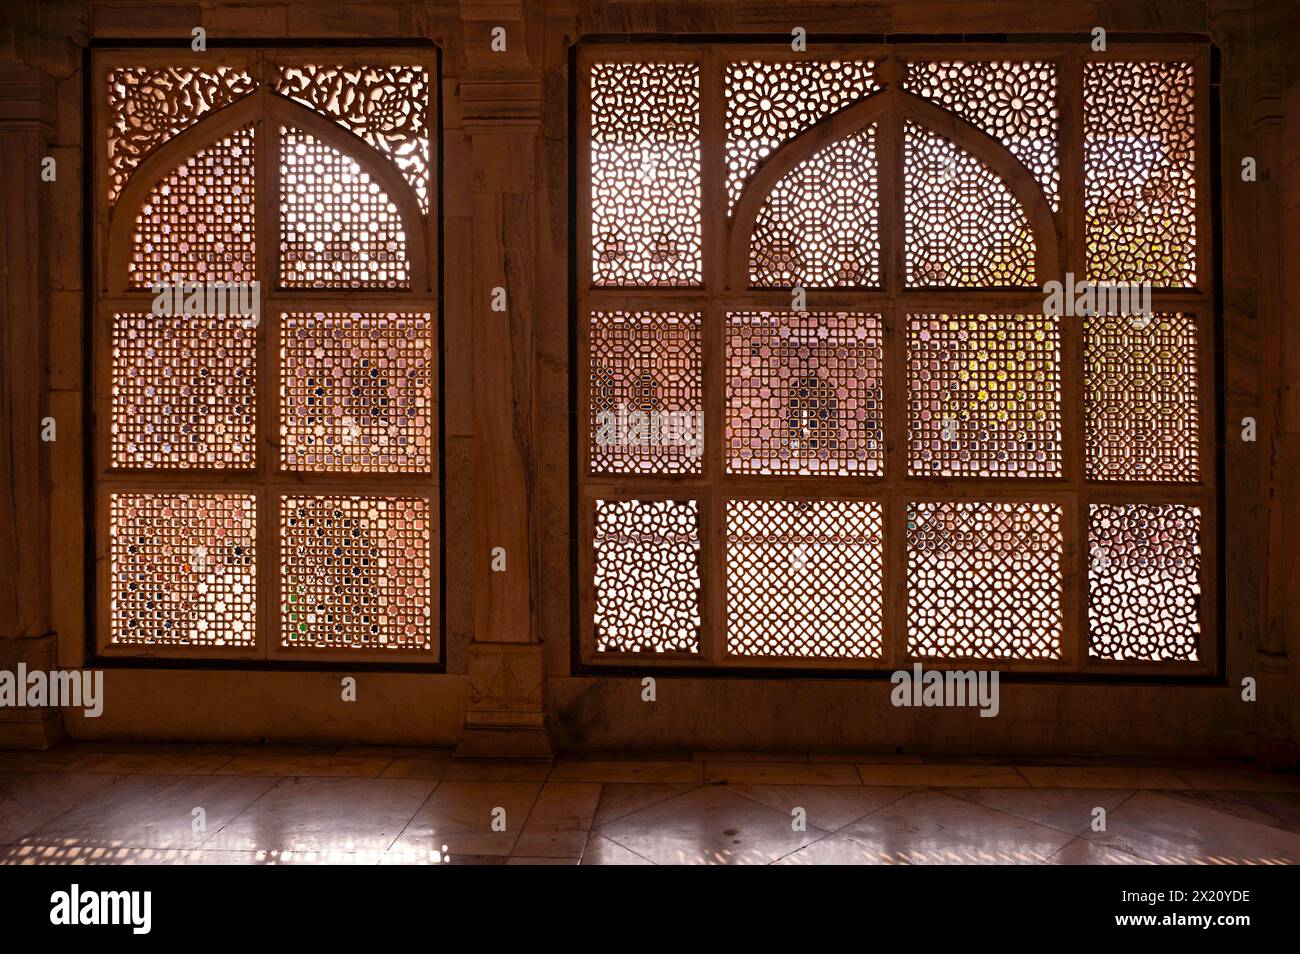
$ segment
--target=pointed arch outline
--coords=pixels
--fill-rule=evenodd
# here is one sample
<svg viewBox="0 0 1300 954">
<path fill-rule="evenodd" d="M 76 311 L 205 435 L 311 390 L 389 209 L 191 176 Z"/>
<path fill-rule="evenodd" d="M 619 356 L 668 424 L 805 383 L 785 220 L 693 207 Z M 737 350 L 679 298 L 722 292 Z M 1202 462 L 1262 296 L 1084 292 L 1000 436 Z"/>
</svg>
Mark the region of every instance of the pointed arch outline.
<svg viewBox="0 0 1300 954">
<path fill-rule="evenodd" d="M 1036 286 L 1061 277 L 1059 222 L 1040 183 L 1029 169 L 1003 143 L 968 120 L 922 98 L 889 85 L 805 128 L 766 157 L 746 182 L 727 227 L 723 278 L 725 288 L 735 291 L 749 288 L 749 252 L 756 220 L 773 188 L 792 170 L 824 148 L 873 125 L 877 127 L 877 156 L 889 158 L 902 153 L 882 138 L 881 131 L 894 138 L 901 137 L 906 118 L 946 138 L 995 173 L 1019 203 L 1034 236 L 1034 269 Z M 902 189 L 903 168 L 897 169 L 897 181 Z M 891 264 L 881 261 L 882 285 L 886 278 L 883 271 Z"/>
<path fill-rule="evenodd" d="M 255 216 L 260 216 L 263 206 L 273 209 L 269 221 L 257 224 L 257 234 L 265 246 L 257 245 L 258 254 L 269 254 L 272 260 L 257 272 L 271 276 L 276 290 L 280 290 L 278 205 L 280 126 L 296 128 L 333 147 L 352 160 L 382 187 L 399 212 L 405 237 L 409 272 L 409 288 L 385 290 L 429 293 L 431 270 L 428 259 L 427 222 L 412 186 L 388 158 L 356 134 L 328 118 L 263 86 L 254 92 L 209 114 L 151 152 L 135 169 L 110 212 L 106 272 L 109 293 L 118 294 L 133 291 L 127 283 L 134 230 L 141 208 L 153 188 L 188 158 L 218 142 L 226 135 L 251 125 L 255 128 L 257 156 L 270 155 L 266 166 L 259 157 L 255 169 L 274 168 L 273 182 L 255 183 Z M 295 293 L 359 291 L 343 284 L 337 287 L 288 289 Z M 270 203 L 264 203 L 264 197 L 273 185 L 278 188 Z"/>
</svg>

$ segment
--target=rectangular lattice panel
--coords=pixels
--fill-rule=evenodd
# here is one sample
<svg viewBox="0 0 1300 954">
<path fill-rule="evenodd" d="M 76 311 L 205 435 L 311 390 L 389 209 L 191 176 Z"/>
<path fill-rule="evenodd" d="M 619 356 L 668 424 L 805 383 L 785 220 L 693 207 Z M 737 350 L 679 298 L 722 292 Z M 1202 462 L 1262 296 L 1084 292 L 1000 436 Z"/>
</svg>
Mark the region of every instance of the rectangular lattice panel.
<svg viewBox="0 0 1300 954">
<path fill-rule="evenodd" d="M 1088 278 L 1093 281 L 1148 282 L 1162 286 L 1183 287 L 1196 285 L 1195 81 L 1192 63 L 1131 62 L 1096 62 L 1085 64 L 1084 83 L 1085 114 L 1084 163 Z"/>
<path fill-rule="evenodd" d="M 1200 632 L 1200 508 L 1175 504 L 1094 504 L 1089 507 L 1088 648 L 1089 657 L 1113 660 L 1197 661 Z"/>
<path fill-rule="evenodd" d="M 115 314 L 113 320 L 111 348 L 111 461 L 114 468 L 149 469 L 249 469 L 255 465 L 257 331 L 236 317 L 158 317 L 140 314 Z"/>
<path fill-rule="evenodd" d="M 883 414 L 881 326 L 879 316 L 841 313 L 734 313 L 728 316 L 726 348 L 726 463 L 732 473 L 854 476 L 880 474 L 883 468 Z"/>
<path fill-rule="evenodd" d="M 591 194 L 590 227 L 593 282 L 597 285 L 627 286 L 632 285 L 673 286 L 698 285 L 702 280 L 700 101 L 700 67 L 689 63 L 609 63 L 592 65 L 590 76 Z"/>
<path fill-rule="evenodd" d="M 410 284 L 409 256 L 404 223 L 398 208 L 373 175 L 337 148 L 301 130 L 281 128 L 280 245 L 280 285 L 292 288 L 330 288 L 403 289 Z"/>
<path fill-rule="evenodd" d="M 907 515 L 908 653 L 920 657 L 957 658 L 1059 659 L 1062 627 L 1062 507 L 1051 503 L 925 502 L 909 504 Z"/>
<path fill-rule="evenodd" d="M 790 501 L 776 500 L 732 500 L 727 502 L 727 652 L 739 656 L 850 658 L 878 657 L 882 650 L 882 510 L 877 502 L 842 500 Z"/>
<path fill-rule="evenodd" d="M 1094 316 L 1085 319 L 1085 371 L 1086 447 L 1085 474 L 1091 480 L 1160 481 L 1194 482 L 1199 476 L 1199 434 L 1196 318 L 1177 314 L 1132 317 Z"/>
<path fill-rule="evenodd" d="M 110 646 L 154 646 L 211 648 L 248 648 L 256 645 L 256 497 L 242 494 L 171 494 L 111 493 L 109 500 Z"/>
<path fill-rule="evenodd" d="M 295 496 L 281 498 L 279 512 L 280 546 L 280 644 L 284 649 L 391 650 L 431 650 L 434 644 L 430 565 L 433 516 L 427 497 Z"/>
<path fill-rule="evenodd" d="M 1054 477 L 1061 475 L 1061 418 L 1060 337 L 1057 319 L 1040 316 L 911 316 L 908 321 L 908 396 L 909 474 L 913 476 Z"/>
<path fill-rule="evenodd" d="M 318 313 L 285 315 L 281 322 L 280 397 L 281 464 L 286 470 L 362 472 L 428 472 L 432 466 L 433 421 L 435 416 L 433 322 L 427 314 Z"/>
<path fill-rule="evenodd" d="M 698 653 L 700 649 L 700 546 L 697 502 L 693 500 L 596 500 L 595 505 L 594 552 L 594 626 L 598 652 L 637 653 Z"/>
<path fill-rule="evenodd" d="M 254 280 L 254 202 L 254 130 L 250 127 L 230 134 L 184 160 L 151 189 L 139 211 L 132 236 L 129 283 L 132 288 L 147 288 L 159 283 L 196 282 L 246 282 Z"/>
<path fill-rule="evenodd" d="M 703 431 L 700 315 L 696 314 L 599 312 L 592 315 L 589 326 L 590 402 L 590 469 L 594 473 L 699 474 L 702 469 Z"/>
</svg>

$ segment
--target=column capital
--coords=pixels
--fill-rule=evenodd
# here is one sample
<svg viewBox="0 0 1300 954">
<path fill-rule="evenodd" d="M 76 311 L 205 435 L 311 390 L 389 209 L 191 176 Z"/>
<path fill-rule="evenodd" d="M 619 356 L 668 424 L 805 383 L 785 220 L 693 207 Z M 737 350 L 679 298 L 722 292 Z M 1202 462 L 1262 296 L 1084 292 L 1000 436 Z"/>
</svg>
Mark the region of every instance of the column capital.
<svg viewBox="0 0 1300 954">
<path fill-rule="evenodd" d="M 484 68 L 473 68 L 462 73 L 459 82 L 459 98 L 463 109 L 465 129 L 472 134 L 478 132 L 533 132 L 540 126 L 543 95 L 541 72 L 527 69 L 492 70 Z"/>
<path fill-rule="evenodd" d="M 91 36 L 92 13 L 90 3 L 17 4 L 0 11 L 0 61 L 21 63 L 55 79 L 66 79 L 80 70 L 82 49 L 88 44 Z"/>
</svg>

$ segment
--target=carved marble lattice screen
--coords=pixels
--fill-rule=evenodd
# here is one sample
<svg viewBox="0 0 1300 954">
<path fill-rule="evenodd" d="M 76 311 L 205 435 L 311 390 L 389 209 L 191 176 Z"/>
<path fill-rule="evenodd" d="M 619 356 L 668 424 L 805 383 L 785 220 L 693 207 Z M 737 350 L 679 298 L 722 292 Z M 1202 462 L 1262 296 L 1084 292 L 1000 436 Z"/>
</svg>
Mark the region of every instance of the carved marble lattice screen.
<svg viewBox="0 0 1300 954">
<path fill-rule="evenodd" d="M 577 66 L 575 379 L 577 640 L 583 666 L 887 670 L 914 661 L 1046 672 L 1206 674 L 1218 668 L 1214 321 L 1206 251 L 1209 234 L 1208 50 L 1188 44 L 1130 46 L 1108 55 L 1069 45 L 813 45 L 803 54 L 750 43 L 582 45 Z M 1083 299 L 1079 284 L 1134 283 Z"/>
<path fill-rule="evenodd" d="M 429 48 L 225 50 L 194 56 L 121 48 L 94 52 L 95 194 L 106 228 L 96 236 L 95 387 L 96 653 L 107 656 L 434 665 L 440 660 L 439 317 L 437 305 L 436 59 Z"/>
</svg>

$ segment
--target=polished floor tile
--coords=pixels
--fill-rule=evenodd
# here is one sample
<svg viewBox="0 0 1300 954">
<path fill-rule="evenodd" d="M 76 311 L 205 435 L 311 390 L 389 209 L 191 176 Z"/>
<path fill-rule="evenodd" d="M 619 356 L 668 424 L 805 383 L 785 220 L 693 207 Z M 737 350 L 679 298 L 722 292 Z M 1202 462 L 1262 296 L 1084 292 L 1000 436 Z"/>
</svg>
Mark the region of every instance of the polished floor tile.
<svg viewBox="0 0 1300 954">
<path fill-rule="evenodd" d="M 589 834 L 585 849 L 581 859 L 581 865 L 634 865 L 638 866 L 653 865 L 651 861 L 600 834 L 594 832 Z"/>
<path fill-rule="evenodd" d="M 896 862 L 915 864 L 1035 864 L 1044 861 L 1072 840 L 1069 835 L 942 792 L 918 791 L 909 794 L 843 829 L 840 834 L 877 851 Z"/>
<path fill-rule="evenodd" d="M 825 833 L 810 825 L 805 832 L 793 831 L 791 815 L 774 810 L 720 786 L 708 785 L 636 812 L 602 826 L 599 833 L 657 864 L 767 864 L 815 840 Z"/>
<path fill-rule="evenodd" d="M 1275 792 L 1219 791 L 1185 790 L 1167 793 L 1171 797 L 1204 807 L 1214 809 L 1240 818 L 1300 835 L 1300 793 Z"/>
<path fill-rule="evenodd" d="M 696 783 L 607 783 L 602 785 L 600 798 L 592 827 L 599 828 L 616 819 L 693 790 L 700 786 Z"/>
<path fill-rule="evenodd" d="M 277 784 L 277 779 L 209 776 L 138 775 L 121 778 L 76 807 L 23 836 L 24 843 L 52 846 L 71 845 L 114 848 L 195 849 Z"/>
<path fill-rule="evenodd" d="M 84 755 L 68 764 L 64 770 L 70 772 L 87 773 L 154 775 L 183 775 L 190 776 L 214 774 L 232 759 L 229 754 L 153 753 L 93 753 Z"/>
<path fill-rule="evenodd" d="M 79 759 L 82 755 L 63 747 L 54 750 L 38 751 L 0 750 L 0 772 L 8 773 L 19 772 L 56 772 L 62 770 Z"/>
<path fill-rule="evenodd" d="M 20 845 L 0 848 L 0 865 L 179 865 L 189 863 L 190 852 L 182 849 L 166 849 L 78 845 L 64 846 L 36 845 Z"/>
<path fill-rule="evenodd" d="M 553 781 L 573 781 L 625 783 L 630 782 L 668 783 L 704 782 L 704 764 L 695 762 L 623 761 L 579 761 L 567 760 L 556 763 L 548 778 Z"/>
<path fill-rule="evenodd" d="M 857 771 L 864 785 L 890 785 L 948 787 L 958 786 L 987 787 L 1029 787 L 1029 783 L 1012 766 L 977 764 L 857 764 Z"/>
<path fill-rule="evenodd" d="M 792 817 L 795 808 L 803 808 L 808 824 L 825 831 L 836 831 L 872 812 L 906 795 L 910 790 L 904 787 L 886 787 L 798 785 L 731 785 L 728 789 Z"/>
<path fill-rule="evenodd" d="M 896 860 L 869 846 L 835 834 L 831 834 L 791 853 L 777 860 L 774 864 L 781 865 L 875 865 L 897 863 Z"/>
<path fill-rule="evenodd" d="M 1073 835 L 1080 835 L 1092 826 L 1095 809 L 1102 808 L 1108 815 L 1134 793 L 1126 790 L 1086 789 L 1052 790 L 1036 789 L 998 789 L 954 788 L 948 794 Z"/>
<path fill-rule="evenodd" d="M 469 781 L 497 781 L 501 782 L 544 781 L 551 773 L 551 763 L 546 761 L 526 760 L 454 760 L 449 757 L 428 758 L 394 758 L 382 773 L 382 777 Z"/>
<path fill-rule="evenodd" d="M 533 829 L 526 827 L 519 835 L 511 850 L 512 857 L 516 855 L 535 857 L 564 858 L 580 858 L 589 835 L 587 829 Z"/>
<path fill-rule="evenodd" d="M 547 782 L 542 787 L 525 823 L 525 830 L 589 830 L 592 826 L 601 797 L 602 786 L 598 783 L 566 782 Z"/>
<path fill-rule="evenodd" d="M 91 774 L 75 774 L 59 772 L 15 772 L 0 775 L 0 845 L 7 845 L 17 841 L 22 836 L 46 824 L 66 812 L 96 797 L 104 789 L 118 781 L 122 776 Z"/>
<path fill-rule="evenodd" d="M 1300 835 L 1270 827 L 1210 808 L 1155 792 L 1139 792 L 1108 815 L 1106 833 L 1089 833 L 1084 836 L 1094 843 L 1135 854 L 1160 864 L 1300 864 Z"/>
<path fill-rule="evenodd" d="M 392 760 L 388 758 L 364 758 L 327 755 L 307 756 L 258 755 L 238 755 L 219 768 L 216 774 L 221 775 L 273 776 L 282 777 L 355 777 L 374 778 L 379 776 L 388 766 Z"/>
<path fill-rule="evenodd" d="M 270 866 L 293 865 L 374 865 L 378 857 L 375 852 L 292 850 L 243 850 L 197 849 L 188 853 L 184 863 L 203 865 L 266 865 Z"/>
<path fill-rule="evenodd" d="M 1046 860 L 1045 864 L 1066 865 L 1153 865 L 1152 861 L 1079 837 Z"/>
<path fill-rule="evenodd" d="M 1170 769 L 1147 767 L 1063 766 L 1043 766 L 1023 765 L 1018 767 L 1021 774 L 1036 788 L 1075 789 L 1181 789 L 1189 786 Z"/>
<path fill-rule="evenodd" d="M 859 786 L 863 783 L 853 765 L 829 763 L 777 763 L 758 761 L 754 762 L 705 762 L 705 782 L 801 785 L 836 785 Z"/>
<path fill-rule="evenodd" d="M 700 751 L 693 754 L 693 760 L 701 762 L 778 762 L 785 763 L 810 761 L 806 755 L 797 753 L 719 751 L 714 752 L 706 751 Z"/>
<path fill-rule="evenodd" d="M 507 861 L 507 865 L 580 865 L 580 860 L 578 856 L 552 857 L 531 857 L 516 855 L 511 855 Z"/>
<path fill-rule="evenodd" d="M 1220 769 L 1196 769 L 1180 768 L 1173 770 L 1177 777 L 1187 783 L 1186 788 L 1216 791 L 1283 792 L 1300 793 L 1300 776 L 1294 773 L 1266 772 L 1258 769 L 1242 768 Z"/>
<path fill-rule="evenodd" d="M 45 752 L 0 752 L 0 864 L 196 864 L 245 865 L 716 864 L 1047 863 L 1061 865 L 1180 863 L 1300 863 L 1300 793 L 1293 775 L 1272 775 L 1230 760 L 1113 760 L 1043 757 L 1020 764 L 981 756 L 941 759 L 897 754 L 815 755 L 728 752 L 614 753 L 605 758 L 550 761 L 456 760 L 448 748 L 89 742 Z M 1095 809 L 1105 809 L 1106 831 L 1092 831 Z"/>
<path fill-rule="evenodd" d="M 430 781 L 397 779 L 295 777 L 272 781 L 275 785 L 234 819 L 219 828 L 200 846 L 204 849 L 336 853 L 367 853 L 376 858 L 388 849 L 427 800 L 436 783 Z M 228 780 L 255 781 L 253 777 L 229 776 Z"/>
<path fill-rule="evenodd" d="M 442 782 L 403 831 L 393 848 L 420 851 L 444 846 L 451 855 L 510 855 L 542 785 L 537 782 L 455 781 Z M 493 829 L 494 819 L 498 821 L 503 830 Z"/>
</svg>

